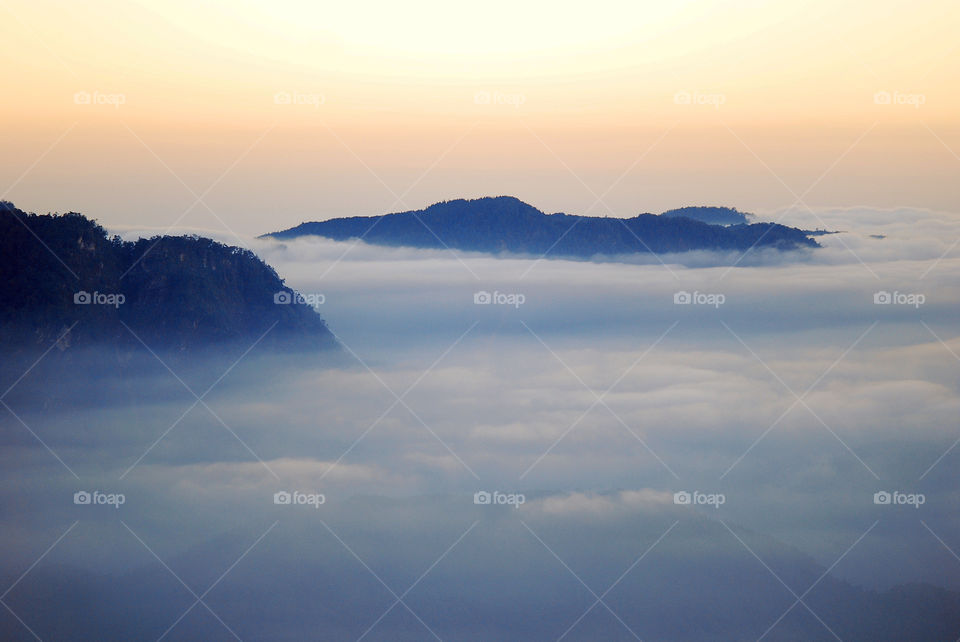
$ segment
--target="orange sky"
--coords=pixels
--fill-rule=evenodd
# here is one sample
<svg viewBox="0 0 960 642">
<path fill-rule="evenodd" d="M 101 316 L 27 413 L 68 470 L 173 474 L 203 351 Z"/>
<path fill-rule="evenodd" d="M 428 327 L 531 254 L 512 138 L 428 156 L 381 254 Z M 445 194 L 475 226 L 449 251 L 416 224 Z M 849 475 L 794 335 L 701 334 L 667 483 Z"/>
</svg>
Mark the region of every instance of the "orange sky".
<svg viewBox="0 0 960 642">
<path fill-rule="evenodd" d="M 957 211 L 960 170 L 960 49 L 956 38 L 960 8 L 955 2 L 763 2 L 594 2 L 565 7 L 556 3 L 491 1 L 481 5 L 422 0 L 402 3 L 230 2 L 171 0 L 164 2 L 60 2 L 4 0 L 0 7 L 0 75 L 7 90 L 0 108 L 4 144 L 0 153 L 0 195 L 33 212 L 80 210 L 108 225 L 178 226 L 260 233 L 309 219 L 417 208 L 447 198 L 513 194 L 547 211 L 625 216 L 692 204 L 724 204 L 762 213 L 793 204 L 911 206 Z"/>
</svg>

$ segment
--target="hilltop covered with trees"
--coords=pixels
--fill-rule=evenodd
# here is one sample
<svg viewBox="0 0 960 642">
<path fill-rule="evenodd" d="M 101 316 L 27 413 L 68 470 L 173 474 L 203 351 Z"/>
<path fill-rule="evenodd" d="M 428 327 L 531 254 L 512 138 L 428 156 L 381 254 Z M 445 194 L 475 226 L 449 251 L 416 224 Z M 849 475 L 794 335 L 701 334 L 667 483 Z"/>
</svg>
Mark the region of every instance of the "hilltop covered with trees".
<svg viewBox="0 0 960 642">
<path fill-rule="evenodd" d="M 275 304 L 276 292 L 293 293 L 272 268 L 250 251 L 196 236 L 158 236 L 133 242 L 108 237 L 104 229 L 81 214 L 40 215 L 24 213 L 7 202 L 0 202 L 0 343 L 7 353 L 32 346 L 45 348 L 60 337 L 59 350 L 104 343 L 140 346 L 125 324 L 153 349 L 184 351 L 229 342 L 252 343 L 273 326 L 263 345 L 321 349 L 334 346 L 336 341 L 315 309 L 302 303 Z"/>
<path fill-rule="evenodd" d="M 714 225 L 685 216 L 662 216 L 643 214 L 628 219 L 574 216 L 561 213 L 549 215 L 513 197 L 502 196 L 467 200 L 456 200 L 437 203 L 422 210 L 367 217 L 336 218 L 320 222 L 310 222 L 264 236 L 277 239 L 291 239 L 312 234 L 340 241 L 359 238 L 370 244 L 434 249 L 447 247 L 465 251 L 587 259 L 619 256 L 640 253 L 673 253 L 696 250 L 735 251 L 745 252 L 754 248 L 772 248 L 782 250 L 820 247 L 804 230 L 771 223 L 742 224 L 726 226 Z"/>
</svg>

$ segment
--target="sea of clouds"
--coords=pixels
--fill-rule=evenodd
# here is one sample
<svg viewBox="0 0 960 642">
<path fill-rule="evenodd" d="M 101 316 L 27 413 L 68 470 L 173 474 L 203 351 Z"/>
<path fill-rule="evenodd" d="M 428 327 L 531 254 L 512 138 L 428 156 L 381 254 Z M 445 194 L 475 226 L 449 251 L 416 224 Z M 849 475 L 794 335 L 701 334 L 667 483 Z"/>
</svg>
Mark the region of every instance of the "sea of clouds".
<svg viewBox="0 0 960 642">
<path fill-rule="evenodd" d="M 136 382 L 107 377 L 99 384 L 109 402 L 82 408 L 19 407 L 6 416 L 2 473 L 4 576 L 13 581 L 70 526 L 45 564 L 119 575 L 168 560 L 201 591 L 267 530 L 257 568 L 288 567 L 292 554 L 316 564 L 347 564 L 376 587 L 378 574 L 399 594 L 465 531 L 482 552 L 452 556 L 445 577 L 520 564 L 536 551 L 560 577 L 583 574 L 598 593 L 654 541 L 672 560 L 714 549 L 749 566 L 768 540 L 772 558 L 790 551 L 822 569 L 831 567 L 831 577 L 875 590 L 917 580 L 959 591 L 960 467 L 960 286 L 960 216 L 929 211 L 848 209 L 778 212 L 769 219 L 800 227 L 842 231 L 818 237 L 824 248 L 787 253 L 757 252 L 742 258 L 701 252 L 625 262 L 493 257 L 307 238 L 294 241 L 245 240 L 297 292 L 322 296 L 318 310 L 345 347 L 341 360 L 252 352 L 195 407 L 193 394 L 220 375 L 201 368 L 174 376 L 159 362 L 145 368 Z M 75 503 L 75 492 L 123 494 L 123 503 Z M 557 589 L 547 576 L 525 588 L 543 592 Z M 426 632 L 401 603 L 413 637 Z M 498 589 L 477 585 L 480 601 Z M 757 537 L 746 547 L 733 532 Z"/>
</svg>

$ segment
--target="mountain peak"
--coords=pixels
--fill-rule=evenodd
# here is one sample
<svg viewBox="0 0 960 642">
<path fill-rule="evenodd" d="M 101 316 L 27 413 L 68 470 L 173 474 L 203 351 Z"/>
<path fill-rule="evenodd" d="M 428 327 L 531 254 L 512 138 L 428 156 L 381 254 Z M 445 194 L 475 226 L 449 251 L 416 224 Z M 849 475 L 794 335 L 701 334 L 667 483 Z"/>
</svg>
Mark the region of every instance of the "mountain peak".
<svg viewBox="0 0 960 642">
<path fill-rule="evenodd" d="M 448 249 L 492 253 L 577 258 L 612 257 L 642 253 L 673 253 L 694 250 L 747 251 L 755 247 L 781 250 L 820 247 L 804 231 L 772 223 L 747 224 L 746 215 L 731 208 L 685 208 L 668 212 L 661 216 L 643 214 L 627 219 L 548 214 L 512 195 L 437 202 L 424 209 L 376 216 L 340 218 L 305 223 L 289 229 L 264 235 L 265 238 L 288 239 L 313 235 L 340 241 L 359 239 L 374 245 L 403 246 L 426 249 Z M 724 223 L 716 224 L 696 219 L 705 217 L 722 217 Z"/>
</svg>

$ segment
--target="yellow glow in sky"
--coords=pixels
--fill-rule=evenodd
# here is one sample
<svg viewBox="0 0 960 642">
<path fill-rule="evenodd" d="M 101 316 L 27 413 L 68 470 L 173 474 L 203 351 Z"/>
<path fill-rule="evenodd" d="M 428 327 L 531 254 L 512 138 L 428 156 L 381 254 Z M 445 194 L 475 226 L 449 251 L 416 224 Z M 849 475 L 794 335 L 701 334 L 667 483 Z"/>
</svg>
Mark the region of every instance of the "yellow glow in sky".
<svg viewBox="0 0 960 642">
<path fill-rule="evenodd" d="M 607 213 L 622 216 L 696 203 L 717 203 L 759 212 L 790 204 L 801 194 L 813 205 L 921 206 L 956 211 L 960 145 L 957 31 L 960 9 L 954 2 L 709 1 L 556 3 L 495 0 L 483 3 L 409 2 L 330 3 L 299 1 L 40 2 L 8 1 L 0 6 L 0 73 L 6 92 L 0 111 L 5 143 L 0 158 L 0 193 L 29 210 L 81 210 L 111 224 L 171 222 L 213 185 L 183 224 L 217 225 L 213 211 L 250 234 L 305 219 L 424 206 L 444 198 L 510 193 L 549 211 Z"/>
</svg>

